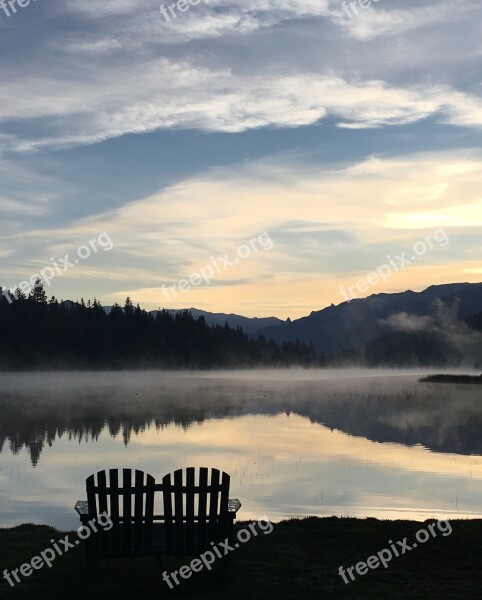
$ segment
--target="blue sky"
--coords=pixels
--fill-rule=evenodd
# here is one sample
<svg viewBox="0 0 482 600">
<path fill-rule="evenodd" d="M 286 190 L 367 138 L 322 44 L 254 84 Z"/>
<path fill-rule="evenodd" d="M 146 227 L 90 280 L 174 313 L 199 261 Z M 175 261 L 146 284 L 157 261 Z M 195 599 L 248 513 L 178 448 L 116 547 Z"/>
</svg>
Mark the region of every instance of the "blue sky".
<svg viewBox="0 0 482 600">
<path fill-rule="evenodd" d="M 106 306 L 128 295 L 147 308 L 195 306 L 202 309 L 261 316 L 296 317 L 341 301 L 340 286 L 352 285 L 388 260 L 443 227 L 451 243 L 431 248 L 414 262 L 365 294 L 423 288 L 436 283 L 482 280 L 481 250 L 482 216 L 482 154 L 481 23 L 482 7 L 479 0 L 381 0 L 350 20 L 342 10 L 342 2 L 328 0 L 202 0 L 168 23 L 159 12 L 160 3 L 147 0 L 32 0 L 30 5 L 0 16 L 0 285 L 14 287 L 50 262 L 107 231 L 114 244 L 112 251 L 96 253 L 53 280 L 47 292 L 61 298 L 99 297 Z M 212 257 L 235 254 L 238 247 L 266 230 L 275 246 L 252 254 L 213 279 L 210 285 L 193 286 L 169 303 L 160 291 L 208 265 Z"/>
</svg>

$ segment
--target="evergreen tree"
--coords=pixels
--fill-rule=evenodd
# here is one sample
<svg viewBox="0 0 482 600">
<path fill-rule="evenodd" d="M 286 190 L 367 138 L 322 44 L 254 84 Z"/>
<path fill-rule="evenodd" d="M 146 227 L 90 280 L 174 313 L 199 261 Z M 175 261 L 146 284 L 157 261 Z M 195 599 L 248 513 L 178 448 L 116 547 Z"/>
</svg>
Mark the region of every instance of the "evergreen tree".
<svg viewBox="0 0 482 600">
<path fill-rule="evenodd" d="M 85 368 L 128 368 L 139 367 L 162 368 L 198 368 L 299 365 L 315 365 L 317 361 L 313 348 L 300 343 L 286 344 L 281 348 L 274 342 L 262 336 L 257 339 L 247 336 L 241 328 L 231 329 L 227 324 L 208 326 L 203 316 L 196 320 L 188 310 L 174 316 L 164 310 L 149 314 L 138 305 L 134 308 L 130 299 L 126 299 L 124 309 L 116 302 L 108 314 L 98 300 L 76 303 L 59 301 L 53 296 L 48 302 L 42 283 L 39 279 L 28 298 L 19 291 L 17 300 L 10 303 L 2 296 L 0 303 L 0 336 L 10 341 L 0 349 L 0 369 L 52 367 Z"/>
<path fill-rule="evenodd" d="M 29 299 L 31 299 L 35 302 L 41 304 L 47 304 L 47 296 L 44 289 L 44 286 L 41 279 L 37 278 L 35 282 L 34 286 L 31 292 L 30 291 Z"/>
</svg>

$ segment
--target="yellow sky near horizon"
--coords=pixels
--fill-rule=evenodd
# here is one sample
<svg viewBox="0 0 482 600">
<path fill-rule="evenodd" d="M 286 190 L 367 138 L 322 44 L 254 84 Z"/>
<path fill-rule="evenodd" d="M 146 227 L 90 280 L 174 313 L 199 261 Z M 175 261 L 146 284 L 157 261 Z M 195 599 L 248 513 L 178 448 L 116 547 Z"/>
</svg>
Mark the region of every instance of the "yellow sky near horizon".
<svg viewBox="0 0 482 600">
<path fill-rule="evenodd" d="M 113 210 L 77 221 L 60 231 L 38 229 L 11 236 L 15 245 L 45 244 L 45 256 L 30 262 L 32 272 L 48 263 L 48 256 L 61 256 L 72 247 L 72 239 L 82 245 L 95 234 L 108 232 L 115 246 L 108 254 L 102 251 L 56 279 L 51 292 L 59 297 L 86 296 L 85 287 L 99 281 L 102 288 L 94 294 L 106 305 L 123 301 L 127 296 L 147 309 L 192 307 L 214 312 L 236 313 L 247 316 L 271 316 L 297 318 L 345 300 L 340 286 L 352 286 L 404 252 L 411 263 L 398 270 L 393 269 L 383 280 L 356 290 L 356 297 L 410 290 L 421 291 L 431 285 L 462 282 L 479 283 L 482 279 L 481 253 L 482 215 L 482 154 L 458 151 L 423 154 L 388 158 L 370 157 L 357 163 L 332 167 L 298 164 L 294 157 L 272 158 L 258 162 L 219 167 Z M 199 279 L 181 282 L 206 269 L 214 270 L 207 284 Z M 8 275 L 24 279 L 14 261 Z M 184 290 L 165 295 L 163 286 Z M 259 235 L 269 236 L 270 244 L 261 244 Z M 227 256 L 231 264 L 225 267 L 220 258 Z M 63 294 L 62 285 L 69 285 L 69 294 Z"/>
</svg>

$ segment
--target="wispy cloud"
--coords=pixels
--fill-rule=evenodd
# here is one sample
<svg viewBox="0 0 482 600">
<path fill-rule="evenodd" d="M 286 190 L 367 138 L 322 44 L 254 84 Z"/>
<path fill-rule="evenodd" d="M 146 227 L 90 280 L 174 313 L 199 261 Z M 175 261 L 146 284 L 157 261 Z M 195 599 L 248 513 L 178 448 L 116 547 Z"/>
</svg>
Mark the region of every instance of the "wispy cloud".
<svg viewBox="0 0 482 600">
<path fill-rule="evenodd" d="M 45 213 L 47 209 L 46 209 L 45 205 L 34 204 L 25 202 L 22 202 L 1 196 L 0 197 L 0 214 L 5 215 L 26 214 L 30 214 L 37 215 Z"/>
<path fill-rule="evenodd" d="M 115 243 L 115 252 L 98 257 L 88 272 L 72 271 L 70 280 L 95 278 L 110 290 L 109 296 L 137 290 L 136 299 L 151 304 L 159 288 L 195 271 L 213 256 L 222 255 L 261 231 L 269 231 L 275 243 L 274 249 L 232 268 L 218 285 L 209 290 L 193 290 L 192 304 L 201 302 L 205 293 L 212 307 L 239 293 L 248 302 L 248 290 L 264 290 L 259 314 L 271 313 L 288 281 L 303 281 L 305 293 L 304 307 L 318 308 L 347 275 L 364 274 L 388 254 L 404 250 L 426 230 L 430 232 L 438 225 L 452 227 L 450 251 L 431 254 L 413 268 L 394 276 L 390 283 L 394 289 L 417 282 L 468 278 L 462 270 L 478 266 L 469 253 L 472 246 L 460 222 L 473 228 L 475 239 L 482 230 L 482 200 L 478 200 L 479 183 L 482 176 L 482 156 L 476 153 L 459 152 L 369 159 L 356 164 L 327 169 L 319 165 L 305 166 L 295 156 L 215 169 L 204 175 L 191 178 L 151 196 L 76 222 L 61 229 L 33 229 L 4 238 L 5 246 L 16 248 L 16 263 L 24 256 L 29 264 L 42 263 L 52 255 L 58 256 L 102 231 L 108 231 Z M 290 292 L 291 299 L 302 296 Z"/>
<path fill-rule="evenodd" d="M 28 79 L 15 83 L 0 83 L 0 121 L 31 118 L 47 119 L 51 126 L 45 134 L 17 141 L 17 150 L 24 151 L 46 146 L 89 144 L 131 133 L 143 133 L 159 129 L 190 128 L 221 132 L 239 132 L 262 127 L 294 127 L 313 124 L 328 116 L 335 118 L 341 127 L 362 128 L 411 123 L 435 115 L 443 122 L 478 128 L 482 127 L 482 100 L 446 87 L 393 88 L 380 81 L 361 83 L 350 82 L 334 76 L 320 76 L 314 73 L 272 76 L 237 75 L 227 70 L 212 71 L 187 63 L 176 63 L 162 59 L 144 65 L 142 73 L 136 75 L 124 64 L 121 73 L 91 72 L 90 81 L 58 79 Z M 135 87 L 130 83 L 134 77 L 136 81 Z M 14 102 L 15 98 L 22 98 L 22 102 Z"/>
<path fill-rule="evenodd" d="M 428 43 L 424 28 L 447 27 L 457 41 L 462 29 L 481 16 L 481 5 L 470 0 L 436 2 L 429 0 L 386 6 L 380 2 L 352 21 L 343 16 L 338 0 L 212 0 L 209 4 L 201 3 L 168 24 L 161 17 L 157 0 L 70 1 L 55 4 L 53 13 L 70 24 L 35 42 L 46 51 L 45 61 L 33 70 L 28 62 L 18 68 L 12 77 L 6 68 L 0 77 L 0 139 L 17 151 L 95 143 L 133 133 L 139 134 L 166 129 L 197 129 L 205 131 L 234 133 L 265 127 L 280 128 L 312 125 L 330 116 L 343 128 L 370 128 L 412 123 L 431 117 L 442 123 L 479 129 L 482 124 L 482 103 L 475 75 L 459 84 L 458 56 L 464 55 L 455 42 L 449 61 L 441 56 L 447 37 L 438 29 Z M 466 34 L 475 58 L 482 50 L 481 43 L 469 30 Z M 432 67 L 430 77 L 419 72 L 418 60 L 429 61 Z M 392 35 L 395 44 L 387 56 L 386 41 L 377 38 Z M 96 55 L 96 62 L 86 61 L 84 54 Z M 46 26 L 53 22 L 47 14 Z"/>
<path fill-rule="evenodd" d="M 443 23 L 452 23 L 458 20 L 463 21 L 480 9 L 480 5 L 471 0 L 447 0 L 441 2 L 419 3 L 408 5 L 400 3 L 388 6 L 382 3 L 374 4 L 366 10 L 359 9 L 359 14 L 348 20 L 345 13 L 339 15 L 336 22 L 348 32 L 348 34 L 359 40 L 370 40 L 380 36 L 394 36 L 406 33 L 417 29 L 426 27 L 433 28 Z"/>
<path fill-rule="evenodd" d="M 273 231 L 277 242 L 275 251 L 231 274 L 232 280 L 195 297 L 218 309 L 234 308 L 239 296 L 251 314 L 270 310 L 284 297 L 285 312 L 316 308 L 338 296 L 339 278 L 370 270 L 372 256 L 388 245 L 401 245 L 423 228 L 451 227 L 451 254 L 445 264 L 419 265 L 410 272 L 411 285 L 477 276 L 477 243 L 470 237 L 482 229 L 481 158 L 478 152 L 459 152 L 458 148 L 476 146 L 482 123 L 480 0 L 383 0 L 350 22 L 343 14 L 339 0 L 214 0 L 194 6 L 183 16 L 166 23 L 159 13 L 160 0 L 52 0 L 48 5 L 38 2 L 17 18 L 1 21 L 0 50 L 5 59 L 0 67 L 0 221 L 2 272 L 18 282 L 30 267 L 81 243 L 102 229 L 115 237 L 116 250 L 56 284 L 64 298 L 88 287 L 111 298 L 128 290 L 139 291 L 139 300 L 153 299 L 161 284 L 177 279 L 214 255 L 263 230 Z M 389 282 L 402 287 L 409 279 Z M 306 139 L 316 158 L 302 145 Z"/>
</svg>

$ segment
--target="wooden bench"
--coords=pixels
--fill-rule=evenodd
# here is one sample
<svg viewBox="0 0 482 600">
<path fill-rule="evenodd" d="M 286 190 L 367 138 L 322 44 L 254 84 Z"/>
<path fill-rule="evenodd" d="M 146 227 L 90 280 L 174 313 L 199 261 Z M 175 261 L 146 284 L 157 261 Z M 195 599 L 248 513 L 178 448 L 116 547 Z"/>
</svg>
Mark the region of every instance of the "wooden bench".
<svg viewBox="0 0 482 600">
<path fill-rule="evenodd" d="M 160 562 L 161 556 L 196 556 L 212 548 L 211 542 L 216 544 L 227 539 L 231 542 L 235 517 L 241 505 L 240 500 L 229 500 L 230 476 L 216 469 L 200 468 L 188 468 L 176 471 L 163 477 L 161 483 L 156 483 L 154 477 L 138 470 L 134 472 L 130 469 L 102 471 L 89 477 L 86 482 L 87 501 L 78 501 L 75 507 L 83 526 L 88 527 L 94 522 L 99 533 L 92 533 L 86 540 L 86 557 L 91 573 L 95 575 L 98 558 L 128 558 L 142 556 L 156 556 Z M 109 531 L 103 530 L 97 523 L 98 516 L 106 514 L 111 518 L 112 526 Z M 155 514 L 159 501 L 162 505 L 160 513 Z M 230 554 L 223 565 L 229 564 Z"/>
</svg>

